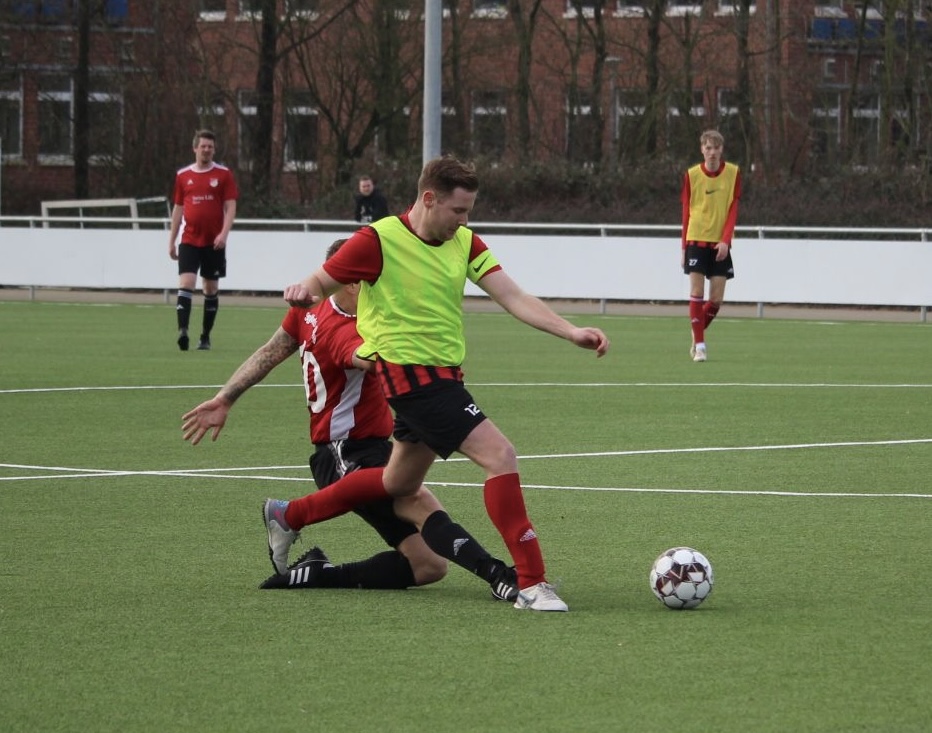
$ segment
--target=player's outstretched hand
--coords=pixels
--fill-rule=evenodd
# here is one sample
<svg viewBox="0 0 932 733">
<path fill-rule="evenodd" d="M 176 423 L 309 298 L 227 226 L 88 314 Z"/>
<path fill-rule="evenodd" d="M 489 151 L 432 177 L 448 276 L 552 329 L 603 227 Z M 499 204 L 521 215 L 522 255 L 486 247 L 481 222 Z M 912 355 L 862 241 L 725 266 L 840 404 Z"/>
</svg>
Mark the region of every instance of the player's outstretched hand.
<svg viewBox="0 0 932 733">
<path fill-rule="evenodd" d="M 596 351 L 598 357 L 603 357 L 610 347 L 610 342 L 606 335 L 599 329 L 591 327 L 575 328 L 571 335 L 571 341 L 578 346 L 588 349 Z"/>
<path fill-rule="evenodd" d="M 212 441 L 216 441 L 225 423 L 230 407 L 224 400 L 216 397 L 201 404 L 182 416 L 183 424 L 182 423 L 183 439 L 197 445 L 208 431 L 212 431 Z"/>
</svg>

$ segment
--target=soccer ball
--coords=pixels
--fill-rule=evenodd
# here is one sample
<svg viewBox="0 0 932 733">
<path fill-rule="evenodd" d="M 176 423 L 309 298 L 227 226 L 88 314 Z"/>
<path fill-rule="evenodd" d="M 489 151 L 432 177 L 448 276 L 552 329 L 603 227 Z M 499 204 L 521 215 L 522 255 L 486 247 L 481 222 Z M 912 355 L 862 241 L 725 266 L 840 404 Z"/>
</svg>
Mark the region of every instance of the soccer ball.
<svg viewBox="0 0 932 733">
<path fill-rule="evenodd" d="M 690 547 L 674 547 L 663 552 L 654 562 L 649 575 L 651 589 L 656 597 L 667 607 L 673 609 L 690 609 L 696 607 L 711 593 L 714 581 L 713 570 L 709 560 L 700 552 Z"/>
</svg>

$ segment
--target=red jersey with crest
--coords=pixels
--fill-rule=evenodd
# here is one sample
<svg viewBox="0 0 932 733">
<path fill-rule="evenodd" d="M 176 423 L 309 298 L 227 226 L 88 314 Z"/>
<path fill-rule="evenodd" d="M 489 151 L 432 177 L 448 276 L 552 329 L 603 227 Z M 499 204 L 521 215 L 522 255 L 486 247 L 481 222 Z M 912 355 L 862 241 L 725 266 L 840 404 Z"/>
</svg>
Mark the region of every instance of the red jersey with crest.
<svg viewBox="0 0 932 733">
<path fill-rule="evenodd" d="M 213 162 L 211 167 L 204 171 L 197 170 L 193 164 L 178 171 L 176 175 L 173 197 L 173 204 L 183 206 L 183 217 L 180 232 L 180 242 L 198 247 L 213 246 L 214 240 L 223 228 L 223 205 L 226 201 L 238 199 L 238 189 L 232 172 L 226 167 Z"/>
<path fill-rule="evenodd" d="M 312 308 L 291 307 L 282 323 L 282 328 L 298 342 L 310 418 L 310 437 L 313 444 L 324 444 L 339 440 L 389 439 L 393 428 L 393 416 L 383 395 L 376 376 L 353 367 L 352 356 L 363 342 L 356 329 L 356 316 L 340 310 L 331 296 Z"/>
</svg>

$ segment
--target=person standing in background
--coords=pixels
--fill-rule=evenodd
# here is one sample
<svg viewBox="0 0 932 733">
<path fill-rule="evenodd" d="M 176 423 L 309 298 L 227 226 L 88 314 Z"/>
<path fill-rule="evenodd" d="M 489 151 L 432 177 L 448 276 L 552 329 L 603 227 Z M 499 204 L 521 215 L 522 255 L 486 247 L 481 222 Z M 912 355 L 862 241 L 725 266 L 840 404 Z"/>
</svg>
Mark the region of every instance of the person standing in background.
<svg viewBox="0 0 932 733">
<path fill-rule="evenodd" d="M 741 192 L 741 178 L 738 166 L 724 161 L 723 154 L 724 138 L 717 130 L 705 130 L 700 137 L 700 148 L 704 161 L 688 169 L 684 176 L 681 195 L 682 211 L 682 267 L 690 283 L 689 311 L 692 333 L 690 355 L 694 362 L 704 362 L 708 359 L 704 333 L 718 313 L 723 302 L 726 282 L 734 277 L 731 247 Z M 705 299 L 705 280 L 710 282 L 708 300 Z"/>
<path fill-rule="evenodd" d="M 169 256 L 178 262 L 179 284 L 176 309 L 178 332 L 177 342 L 180 350 L 187 351 L 189 347 L 188 331 L 192 307 L 193 294 L 200 271 L 204 296 L 203 321 L 198 350 L 211 349 L 210 335 L 219 307 L 219 279 L 226 276 L 226 243 L 235 218 L 239 193 L 235 179 L 230 169 L 214 161 L 216 146 L 214 133 L 208 130 L 198 130 L 192 143 L 196 162 L 179 170 L 175 179 L 169 241 Z"/>
<path fill-rule="evenodd" d="M 354 217 L 356 221 L 362 224 L 370 224 L 389 215 L 389 210 L 386 198 L 376 187 L 371 177 L 367 175 L 361 175 L 358 180 L 358 192 L 355 196 L 355 210 Z"/>
</svg>

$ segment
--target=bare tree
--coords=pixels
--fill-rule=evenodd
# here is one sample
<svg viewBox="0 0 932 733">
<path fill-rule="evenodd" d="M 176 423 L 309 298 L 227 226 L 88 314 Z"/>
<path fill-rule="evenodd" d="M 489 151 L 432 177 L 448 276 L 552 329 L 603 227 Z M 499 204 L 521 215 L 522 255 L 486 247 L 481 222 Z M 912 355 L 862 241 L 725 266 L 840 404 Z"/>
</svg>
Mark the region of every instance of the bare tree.
<svg viewBox="0 0 932 733">
<path fill-rule="evenodd" d="M 533 44 L 537 23 L 543 0 L 534 0 L 522 2 L 518 0 L 508 0 L 507 8 L 515 33 L 515 38 L 518 48 L 518 64 L 515 91 L 517 106 L 518 130 L 517 151 L 519 159 L 523 161 L 529 158 L 531 151 L 532 132 L 531 127 L 531 76 L 533 57 Z"/>
</svg>

